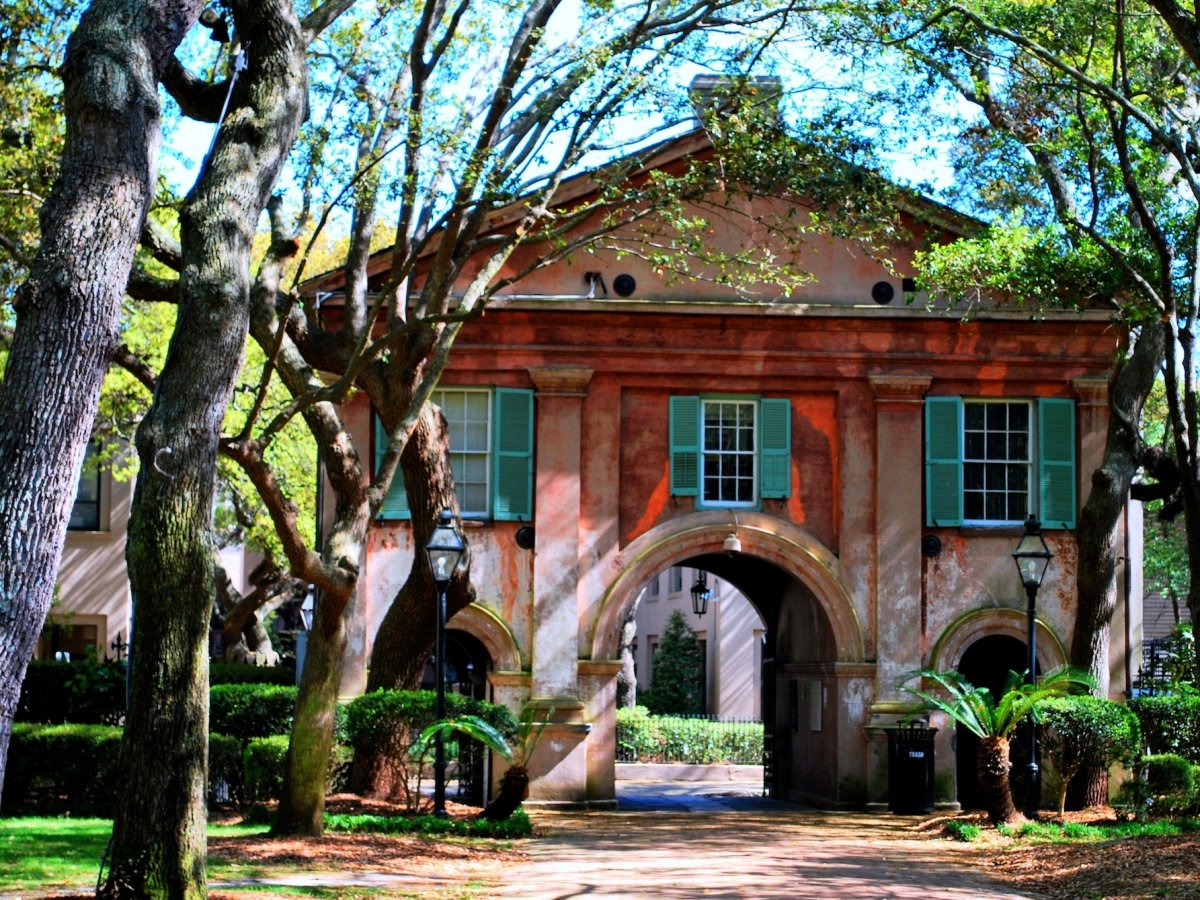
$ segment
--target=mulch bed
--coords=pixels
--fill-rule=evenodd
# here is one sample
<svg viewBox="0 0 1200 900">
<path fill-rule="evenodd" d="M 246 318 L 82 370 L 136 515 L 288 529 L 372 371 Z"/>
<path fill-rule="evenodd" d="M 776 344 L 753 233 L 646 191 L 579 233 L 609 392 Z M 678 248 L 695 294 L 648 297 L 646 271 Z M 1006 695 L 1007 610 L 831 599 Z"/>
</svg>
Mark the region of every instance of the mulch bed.
<svg viewBox="0 0 1200 900">
<path fill-rule="evenodd" d="M 1200 898 L 1200 835 L 1190 834 L 1173 837 L 1147 837 L 1067 844 L 1017 842 L 998 834 L 988 826 L 982 813 L 955 817 L 982 825 L 982 839 L 968 845 L 970 860 L 992 878 L 1014 889 L 1058 900 L 1089 898 L 1109 900 L 1142 900 L 1146 898 Z M 1044 821 L 1062 821 L 1099 825 L 1116 823 L 1116 813 L 1108 807 L 1067 813 L 1062 820 L 1056 815 L 1046 815 Z M 932 837 L 940 834 L 945 818 L 927 822 L 923 829 Z"/>
</svg>

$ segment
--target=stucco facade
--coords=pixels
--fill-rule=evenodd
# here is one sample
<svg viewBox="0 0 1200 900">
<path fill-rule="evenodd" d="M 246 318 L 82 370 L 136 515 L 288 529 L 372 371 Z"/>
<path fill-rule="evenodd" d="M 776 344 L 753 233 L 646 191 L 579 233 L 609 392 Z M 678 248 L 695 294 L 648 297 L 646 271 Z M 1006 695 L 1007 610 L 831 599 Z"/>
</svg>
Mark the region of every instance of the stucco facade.
<svg viewBox="0 0 1200 900">
<path fill-rule="evenodd" d="M 737 587 L 765 622 L 761 707 L 772 752 L 772 791 L 778 797 L 833 806 L 877 805 L 886 801 L 886 727 L 910 708 L 898 685 L 905 674 L 927 665 L 953 669 L 976 640 L 994 634 L 1023 637 L 1025 596 L 1011 558 L 1026 510 L 995 518 L 990 484 L 978 492 L 991 518 L 950 523 L 930 515 L 928 398 L 961 398 L 960 431 L 990 403 L 1012 418 L 1005 439 L 1048 445 L 1054 437 L 1041 417 L 1046 401 L 1062 401 L 1070 465 L 1050 479 L 1032 456 L 1026 468 L 1029 511 L 1049 509 L 1048 483 L 1069 489 L 1049 519 L 1072 518 L 1085 499 L 1105 439 L 1107 374 L 1121 335 L 1100 315 L 977 308 L 971 316 L 904 302 L 902 280 L 847 241 L 814 237 L 801 255 L 815 280 L 788 296 L 766 289 L 748 299 L 709 281 L 670 282 L 635 257 L 596 253 L 541 269 L 462 331 L 440 386 L 445 389 L 524 390 L 532 394 L 533 507 L 525 522 L 466 517 L 478 601 L 450 624 L 477 637 L 490 653 L 493 696 L 516 707 L 529 702 L 555 711 L 533 766 L 533 801 L 604 808 L 614 801 L 614 701 L 621 626 L 647 580 L 673 565 L 698 566 Z M 731 504 L 706 497 L 707 450 L 698 451 L 701 483 L 687 490 L 679 451 L 680 409 L 699 409 L 704 428 L 718 403 L 732 404 L 752 422 L 755 485 Z M 364 571 L 367 618 L 350 667 L 348 688 L 359 687 L 372 633 L 412 563 L 411 537 L 403 521 L 382 521 L 372 532 Z M 1054 555 L 1038 606 L 1040 666 L 1064 662 L 1073 617 L 1075 540 L 1060 520 L 1045 532 Z M 1120 695 L 1140 649 L 1140 586 L 1134 577 L 1130 596 L 1118 598 L 1111 639 L 1110 692 Z M 936 720 L 939 801 L 956 797 L 952 730 Z M 742 233 L 714 224 L 714 239 L 735 246 L 771 240 L 767 233 Z M 1140 570 L 1140 523 L 1131 509 L 1124 563 Z M 598 271 L 609 286 L 621 275 L 629 296 L 585 296 Z M 783 445 L 767 446 L 766 419 L 784 410 Z M 370 413 L 359 406 L 347 420 L 365 441 Z M 534 549 L 521 549 L 513 536 L 523 524 L 536 529 Z M 963 482 L 960 508 L 973 509 L 972 484 Z M 897 271 L 909 266 L 909 249 L 896 247 Z M 726 553 L 731 534 L 741 546 Z"/>
</svg>

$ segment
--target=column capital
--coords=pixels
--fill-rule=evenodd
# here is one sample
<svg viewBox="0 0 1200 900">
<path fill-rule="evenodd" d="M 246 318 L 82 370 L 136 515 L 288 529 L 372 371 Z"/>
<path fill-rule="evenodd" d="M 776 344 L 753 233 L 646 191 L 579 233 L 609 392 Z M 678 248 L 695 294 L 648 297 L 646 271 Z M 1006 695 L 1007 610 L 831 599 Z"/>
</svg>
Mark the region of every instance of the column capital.
<svg viewBox="0 0 1200 900">
<path fill-rule="evenodd" d="M 1086 376 L 1073 379 L 1071 383 L 1077 395 L 1082 406 L 1098 406 L 1107 407 L 1108 401 L 1109 382 L 1106 377 Z"/>
<path fill-rule="evenodd" d="M 562 367 L 536 367 L 527 369 L 539 395 L 572 396 L 586 396 L 586 387 L 592 376 L 594 370 L 584 367 L 560 366 Z"/>
<path fill-rule="evenodd" d="M 912 403 L 922 403 L 932 380 L 930 376 L 873 374 L 867 376 L 877 401 Z"/>
</svg>

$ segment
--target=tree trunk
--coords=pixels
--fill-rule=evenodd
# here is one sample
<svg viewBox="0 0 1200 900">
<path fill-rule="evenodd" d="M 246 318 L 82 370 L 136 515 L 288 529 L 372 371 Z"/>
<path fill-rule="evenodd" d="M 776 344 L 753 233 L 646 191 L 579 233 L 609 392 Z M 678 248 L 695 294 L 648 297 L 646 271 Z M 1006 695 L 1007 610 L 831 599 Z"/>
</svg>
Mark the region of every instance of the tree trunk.
<svg viewBox="0 0 1200 900">
<path fill-rule="evenodd" d="M 1115 600 L 1115 571 L 1117 556 L 1124 550 L 1117 545 L 1116 537 L 1131 483 L 1141 464 L 1140 422 L 1144 403 L 1152 387 L 1163 358 L 1163 334 L 1160 328 L 1148 327 L 1143 329 L 1128 359 L 1117 370 L 1111 384 L 1110 413 L 1103 462 L 1091 476 L 1092 488 L 1081 512 L 1076 533 L 1078 552 L 1076 567 L 1077 608 L 1071 644 L 1071 664 L 1092 672 L 1104 695 L 1108 680 L 1107 637 Z"/>
<path fill-rule="evenodd" d="M 120 782 L 137 788 L 120 792 L 111 848 L 111 866 L 103 897 L 203 897 L 206 865 L 205 788 L 207 761 L 208 685 L 207 638 L 215 587 L 211 534 L 217 452 L 225 408 L 240 369 L 249 316 L 249 262 L 255 227 L 306 110 L 305 43 L 289 0 L 234 3 L 237 30 L 251 46 L 250 67 L 236 89 L 229 114 L 207 168 L 180 213 L 183 260 L 179 316 L 153 402 L 136 436 L 141 469 L 131 511 L 127 556 L 135 616 L 131 653 L 131 697 L 120 759 Z"/>
<path fill-rule="evenodd" d="M 381 689 L 413 689 L 418 688 L 436 636 L 437 616 L 437 589 L 422 549 L 431 536 L 439 512 L 444 508 L 458 509 L 452 477 L 446 461 L 448 442 L 444 418 L 428 407 L 413 431 L 400 461 L 412 517 L 414 558 L 410 574 L 391 603 L 376 635 L 372 651 L 367 688 L 368 692 Z M 393 767 L 385 760 L 375 758 L 377 751 L 356 750 L 352 773 L 354 790 L 367 796 L 387 796 L 392 789 L 389 774 Z M 447 614 L 448 618 L 474 600 L 474 593 L 470 583 L 469 563 L 458 570 L 447 589 Z"/>
<path fill-rule="evenodd" d="M 318 603 L 304 663 L 288 754 L 284 788 L 274 827 L 275 833 L 315 836 L 323 834 L 326 778 L 334 735 L 334 719 L 347 641 L 348 624 L 355 614 L 354 591 L 339 595 L 322 594 Z M 331 543 L 344 536 L 334 535 Z"/>
<path fill-rule="evenodd" d="M 198 0 L 147 3 L 136 0 L 94 0 L 70 39 L 62 72 L 66 138 L 58 177 L 41 211 L 42 240 L 27 281 L 16 297 L 17 324 L 0 391 L 0 572 L 0 786 L 3 780 L 12 722 L 23 678 L 51 603 L 67 525 L 105 371 L 118 342 L 117 323 L 138 237 L 155 188 L 160 131 L 157 83 L 180 40 L 204 4 Z"/>
<path fill-rule="evenodd" d="M 501 778 L 499 790 L 495 799 L 482 812 L 481 817 L 490 821 L 503 821 L 509 818 L 520 806 L 528 794 L 529 778 L 527 769 L 523 766 L 512 765 Z"/>
<path fill-rule="evenodd" d="M 978 776 L 990 822 L 994 825 L 1001 823 L 1010 823 L 1018 820 L 1019 814 L 1014 805 L 1010 788 L 1009 775 L 1011 768 L 1008 739 L 994 736 L 982 738 L 977 755 Z"/>
<path fill-rule="evenodd" d="M 448 440 L 444 418 L 428 408 L 412 433 L 400 462 L 412 517 L 414 560 L 408 577 L 393 600 L 381 624 L 373 645 L 367 690 L 418 688 L 436 636 L 437 600 L 436 589 L 423 549 L 432 534 L 438 515 L 443 508 L 458 509 L 453 480 L 447 461 Z M 474 592 L 470 584 L 469 565 L 461 566 L 447 589 L 447 616 L 451 617 L 474 600 Z"/>
<path fill-rule="evenodd" d="M 1078 551 L 1076 564 L 1077 606 L 1069 662 L 1094 674 L 1100 696 L 1107 696 L 1109 683 L 1108 660 L 1109 628 L 1116 598 L 1115 577 L 1117 557 L 1124 549 L 1118 545 L 1117 532 L 1128 499 L 1130 485 L 1141 464 L 1140 424 L 1143 408 L 1163 359 L 1163 334 L 1161 328 L 1145 327 L 1140 334 L 1129 358 L 1118 368 L 1111 383 L 1110 412 L 1103 462 L 1091 477 L 1092 489 L 1082 510 L 1076 532 Z M 1086 801 L 1103 794 L 1107 800 L 1107 773 L 1103 768 L 1089 767 L 1082 772 L 1070 794 Z"/>
<path fill-rule="evenodd" d="M 621 668 L 617 676 L 617 706 L 623 708 L 634 708 L 637 704 L 637 689 L 636 670 L 633 649 L 633 643 L 636 637 L 637 626 L 635 617 L 631 614 L 623 625 L 620 655 Z"/>
</svg>

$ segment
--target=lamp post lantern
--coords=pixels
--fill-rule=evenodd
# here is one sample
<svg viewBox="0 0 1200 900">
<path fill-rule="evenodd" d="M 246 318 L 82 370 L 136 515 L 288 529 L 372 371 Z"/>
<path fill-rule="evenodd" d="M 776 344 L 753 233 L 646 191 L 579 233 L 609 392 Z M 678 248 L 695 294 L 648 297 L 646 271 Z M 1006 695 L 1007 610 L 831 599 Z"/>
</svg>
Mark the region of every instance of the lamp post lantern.
<svg viewBox="0 0 1200 900">
<path fill-rule="evenodd" d="M 1036 652 L 1036 597 L 1045 575 L 1049 562 L 1053 555 L 1042 537 L 1039 519 L 1031 514 L 1025 524 L 1025 531 L 1016 549 L 1012 555 L 1016 564 L 1027 595 L 1027 639 L 1028 661 L 1026 679 L 1027 684 L 1035 684 Z M 1033 820 L 1037 818 L 1040 793 L 1040 773 L 1037 754 L 1037 723 L 1030 717 L 1029 726 L 1028 767 L 1029 779 L 1024 812 L 1026 818 Z"/>
<path fill-rule="evenodd" d="M 445 653 L 446 591 L 452 576 L 464 555 L 465 547 L 462 537 L 456 528 L 453 513 L 448 507 L 439 514 L 438 523 L 425 548 L 438 595 L 438 609 L 435 651 L 436 689 L 436 717 L 439 722 L 445 718 Z M 446 817 L 445 798 L 445 776 L 446 762 L 443 736 L 439 731 L 435 741 L 435 785 L 433 814 L 438 817 Z"/>
<path fill-rule="evenodd" d="M 708 586 L 707 581 L 707 573 L 700 569 L 697 573 L 697 578 L 690 591 L 692 602 L 693 611 L 698 616 L 702 616 L 706 613 L 709 600 L 711 596 L 711 590 Z"/>
</svg>

